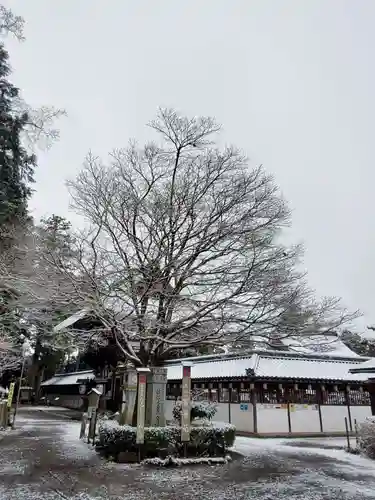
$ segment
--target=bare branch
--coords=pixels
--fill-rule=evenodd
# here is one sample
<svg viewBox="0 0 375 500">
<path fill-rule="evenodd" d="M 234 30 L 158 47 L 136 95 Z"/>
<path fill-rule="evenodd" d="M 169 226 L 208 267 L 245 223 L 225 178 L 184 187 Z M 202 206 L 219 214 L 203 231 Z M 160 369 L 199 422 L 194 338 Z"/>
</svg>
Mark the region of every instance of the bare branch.
<svg viewBox="0 0 375 500">
<path fill-rule="evenodd" d="M 59 139 L 60 135 L 59 129 L 56 126 L 56 122 L 61 118 L 67 116 L 66 110 L 47 106 L 42 106 L 39 108 L 33 108 L 26 103 L 22 98 L 18 98 L 13 104 L 15 114 L 24 117 L 23 140 L 26 147 L 30 150 L 34 152 L 37 148 L 42 149 L 49 149 L 53 143 Z"/>
<path fill-rule="evenodd" d="M 2 335 L 0 337 L 0 376 L 6 371 L 15 369 L 19 367 L 22 362 L 22 350 L 16 348 L 10 340 L 6 336 Z"/>
<path fill-rule="evenodd" d="M 25 41 L 24 32 L 24 26 L 25 22 L 23 18 L 19 16 L 14 15 L 12 11 L 4 6 L 0 4 L 0 36 L 7 36 L 9 33 L 16 37 L 19 41 Z"/>
</svg>

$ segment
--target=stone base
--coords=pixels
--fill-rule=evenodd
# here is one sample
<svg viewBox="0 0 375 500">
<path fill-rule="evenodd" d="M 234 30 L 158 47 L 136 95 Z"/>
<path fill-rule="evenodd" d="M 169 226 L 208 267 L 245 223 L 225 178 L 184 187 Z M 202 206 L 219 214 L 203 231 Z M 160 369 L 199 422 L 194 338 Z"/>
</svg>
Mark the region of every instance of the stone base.
<svg viewBox="0 0 375 500">
<path fill-rule="evenodd" d="M 138 453 L 132 452 L 120 452 L 117 456 L 117 462 L 120 463 L 134 463 L 138 462 Z"/>
</svg>

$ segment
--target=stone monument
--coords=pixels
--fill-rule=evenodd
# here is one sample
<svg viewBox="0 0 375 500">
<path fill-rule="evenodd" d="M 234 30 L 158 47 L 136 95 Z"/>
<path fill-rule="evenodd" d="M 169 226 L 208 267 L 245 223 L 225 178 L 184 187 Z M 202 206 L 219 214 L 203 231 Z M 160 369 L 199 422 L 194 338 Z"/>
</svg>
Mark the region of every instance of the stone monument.
<svg viewBox="0 0 375 500">
<path fill-rule="evenodd" d="M 137 391 L 137 372 L 134 366 L 128 366 L 124 374 L 123 392 L 121 417 L 120 418 L 120 424 L 124 425 L 132 425 L 135 408 Z"/>
<path fill-rule="evenodd" d="M 163 367 L 151 367 L 148 375 L 147 382 L 146 411 L 146 426 L 153 426 L 162 427 L 166 425 L 165 412 L 166 386 L 167 382 L 167 369 Z"/>
</svg>

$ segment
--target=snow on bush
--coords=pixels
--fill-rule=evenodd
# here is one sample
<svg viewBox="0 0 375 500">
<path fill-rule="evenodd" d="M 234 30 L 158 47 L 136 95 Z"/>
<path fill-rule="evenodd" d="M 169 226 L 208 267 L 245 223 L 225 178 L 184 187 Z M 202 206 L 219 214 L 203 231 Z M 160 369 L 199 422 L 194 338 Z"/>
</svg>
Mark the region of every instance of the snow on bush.
<svg viewBox="0 0 375 500">
<path fill-rule="evenodd" d="M 370 458 L 375 459 L 375 417 L 368 417 L 359 426 L 359 439 L 358 443 L 360 451 L 362 453 Z"/>
<path fill-rule="evenodd" d="M 230 456 L 228 455 L 224 457 L 210 457 L 188 458 L 181 458 L 169 456 L 165 459 L 161 459 L 157 457 L 143 460 L 141 464 L 147 465 L 163 467 L 171 466 L 176 467 L 190 465 L 211 465 L 226 464 L 232 460 Z"/>
<path fill-rule="evenodd" d="M 149 458 L 158 457 L 165 458 L 170 455 L 177 456 L 183 456 L 186 450 L 189 457 L 216 456 L 225 456 L 226 452 L 234 443 L 236 430 L 234 426 L 230 424 L 217 424 L 213 423 L 208 426 L 202 426 L 192 427 L 190 441 L 185 447 L 181 440 L 181 427 L 177 426 L 155 427 L 145 427 L 144 432 L 144 444 L 142 448 L 145 457 Z M 102 420 L 99 424 L 99 434 L 98 447 L 103 450 L 105 454 L 109 455 L 116 456 L 121 452 L 138 452 L 138 446 L 136 443 L 136 428 L 128 425 L 119 425 L 117 421 L 109 420 Z"/>
<path fill-rule="evenodd" d="M 98 421 L 105 420 L 116 420 L 118 421 L 120 416 L 119 412 L 115 412 L 115 413 L 108 411 L 103 411 L 105 412 L 98 413 L 97 417 L 98 419 Z"/>
<path fill-rule="evenodd" d="M 208 402 L 198 402 L 192 401 L 191 404 L 190 420 L 192 421 L 196 419 L 203 419 L 212 420 L 217 411 L 217 407 L 213 404 Z M 182 402 L 180 401 L 175 404 L 173 411 L 173 416 L 176 421 L 180 423 L 181 422 L 182 408 Z"/>
</svg>

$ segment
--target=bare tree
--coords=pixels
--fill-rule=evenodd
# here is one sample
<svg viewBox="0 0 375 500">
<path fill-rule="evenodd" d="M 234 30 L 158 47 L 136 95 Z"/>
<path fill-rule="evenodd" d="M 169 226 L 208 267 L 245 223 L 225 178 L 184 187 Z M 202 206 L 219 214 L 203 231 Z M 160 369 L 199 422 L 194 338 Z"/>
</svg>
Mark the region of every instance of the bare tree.
<svg viewBox="0 0 375 500">
<path fill-rule="evenodd" d="M 21 365 L 22 361 L 22 350 L 15 348 L 13 344 L 9 340 L 6 336 L 2 335 L 0 337 L 0 378 L 5 371 L 12 370 L 17 368 Z"/>
<path fill-rule="evenodd" d="M 51 241 L 44 228 L 30 224 L 23 228 L 22 235 L 12 233 L 10 237 L 14 243 L 9 250 L 0 252 L 0 330 L 5 338 L 10 342 L 16 341 L 20 330 L 26 335 L 38 355 L 35 343 L 39 348 L 48 347 L 54 350 L 67 350 L 73 345 L 70 337 L 64 333 L 57 335 L 53 334 L 53 326 L 63 317 L 76 311 L 76 306 L 71 300 L 72 281 L 66 277 L 64 281 L 60 270 L 51 266 L 46 258 L 48 249 L 53 248 L 54 254 L 58 255 L 61 260 L 65 262 L 68 251 L 64 248 L 62 254 L 60 241 Z"/>
<path fill-rule="evenodd" d="M 247 344 L 255 335 L 267 338 L 283 323 L 285 335 L 310 335 L 340 324 L 355 316 L 338 309 L 338 302 L 330 298 L 317 305 L 297 267 L 301 253 L 300 245 L 287 248 L 281 243 L 280 233 L 290 223 L 290 213 L 271 176 L 266 174 L 262 167 L 250 168 L 244 155 L 234 147 L 215 149 L 212 136 L 221 129 L 212 118 L 181 118 L 175 111 L 162 109 L 150 125 L 162 138 L 161 146 L 151 143 L 140 149 L 132 142 L 127 149 L 113 151 L 106 165 L 90 154 L 77 179 L 69 183 L 75 209 L 87 220 L 87 229 L 74 240 L 75 271 L 69 270 L 62 264 L 58 254 L 48 251 L 44 257 L 54 271 L 59 289 L 53 292 L 57 302 L 72 303 L 78 308 L 88 308 L 114 337 L 125 357 L 137 365 L 158 364 L 176 351 L 204 346 Z M 304 312 L 304 321 L 288 331 L 285 319 L 292 309 Z"/>
<path fill-rule="evenodd" d="M 25 126 L 22 134 L 22 138 L 26 147 L 30 150 L 34 152 L 38 149 L 46 150 L 50 148 L 52 144 L 60 138 L 60 132 L 56 125 L 57 120 L 68 115 L 64 109 L 48 106 L 42 106 L 38 108 L 32 108 L 21 98 L 20 98 L 15 109 L 16 113 L 20 116 L 25 117 Z"/>
</svg>

